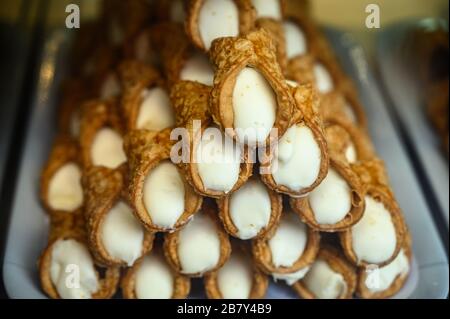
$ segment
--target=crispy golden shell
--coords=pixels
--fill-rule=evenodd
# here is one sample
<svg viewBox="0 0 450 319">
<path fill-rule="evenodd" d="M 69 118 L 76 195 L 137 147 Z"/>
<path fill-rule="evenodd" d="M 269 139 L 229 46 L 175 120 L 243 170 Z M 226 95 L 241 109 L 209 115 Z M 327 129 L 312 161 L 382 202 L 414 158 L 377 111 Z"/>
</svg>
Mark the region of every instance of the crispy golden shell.
<svg viewBox="0 0 450 319">
<path fill-rule="evenodd" d="M 136 275 L 145 257 L 145 255 L 135 262 L 132 267 L 127 269 L 121 281 L 121 286 L 123 297 L 126 299 L 137 299 L 135 288 L 136 288 Z M 174 278 L 174 288 L 173 292 L 172 299 L 184 299 L 188 297 L 191 287 L 190 278 L 186 276 L 173 272 Z M 159 249 L 155 249 L 150 252 L 150 254 L 159 253 Z"/>
<path fill-rule="evenodd" d="M 347 118 L 339 114 L 333 114 L 329 113 L 324 115 L 325 129 L 325 134 L 330 151 L 334 156 L 339 157 L 344 161 L 348 161 L 345 155 L 347 149 L 350 145 L 354 146 L 356 153 L 356 162 L 366 161 L 372 159 L 375 155 L 374 147 L 366 132 L 354 124 Z"/>
<path fill-rule="evenodd" d="M 169 229 L 163 228 L 154 224 L 144 204 L 143 197 L 144 182 L 150 171 L 163 161 L 170 160 L 171 149 L 174 142 L 170 140 L 170 128 L 160 132 L 153 132 L 145 130 L 135 130 L 130 132 L 125 136 L 124 143 L 124 147 L 129 163 L 129 187 L 128 189 L 130 201 L 133 205 L 137 217 L 150 232 L 164 232 L 176 230 L 185 224 L 193 214 L 197 212 L 201 205 L 202 201 L 202 197 L 196 194 L 187 182 L 184 182 L 185 190 L 185 210 L 175 225 L 173 229 Z"/>
<path fill-rule="evenodd" d="M 272 254 L 269 245 L 269 241 L 275 234 L 278 227 L 275 227 L 265 236 L 252 241 L 252 253 L 255 264 L 264 272 L 268 274 L 291 274 L 311 265 L 316 258 L 320 247 L 320 233 L 309 227 L 308 228 L 308 239 L 303 253 L 297 261 L 291 267 L 276 267 L 272 261 Z"/>
<path fill-rule="evenodd" d="M 365 207 L 365 203 L 364 198 L 365 194 L 365 190 L 357 173 L 344 161 L 338 158 L 331 156 L 330 159 L 330 167 L 337 171 L 342 178 L 345 179 L 349 186 L 351 191 L 352 207 L 349 213 L 342 220 L 335 224 L 320 224 L 316 221 L 314 213 L 311 208 L 308 197 L 298 198 L 290 198 L 291 207 L 308 226 L 318 231 L 325 232 L 337 232 L 346 230 L 356 223 L 362 218 Z"/>
<path fill-rule="evenodd" d="M 91 149 L 93 141 L 98 131 L 103 128 L 110 128 L 120 135 L 123 135 L 123 124 L 118 111 L 118 99 L 112 98 L 105 101 L 100 101 L 96 100 L 87 102 L 82 106 L 82 114 L 80 128 L 80 137 L 79 142 L 80 144 L 82 161 L 84 168 L 87 168 L 93 166 L 91 154 Z"/>
<path fill-rule="evenodd" d="M 279 222 L 282 210 L 282 196 L 271 189 L 267 188 L 270 200 L 271 210 L 270 218 L 267 226 L 261 229 L 257 235 L 253 238 L 258 238 L 263 237 L 275 227 L 279 224 Z M 217 200 L 217 204 L 219 209 L 219 216 L 225 229 L 227 233 L 234 237 L 239 238 L 239 229 L 235 226 L 231 217 L 230 206 L 231 197 L 234 194 L 230 194 Z M 244 214 L 246 212 L 241 212 Z"/>
<path fill-rule="evenodd" d="M 53 244 L 58 240 L 73 239 L 87 246 L 86 239 L 78 233 L 75 233 L 71 231 L 66 231 L 66 232 L 59 234 L 59 236 L 52 239 L 42 253 L 38 261 L 40 281 L 43 290 L 51 299 L 60 299 L 60 297 L 52 282 L 50 275 L 50 269 L 51 265 Z M 120 268 L 116 267 L 110 267 L 105 269 L 104 273 L 102 277 L 98 271 L 97 273 L 99 280 L 99 290 L 91 296 L 94 299 L 110 299 L 116 292 L 120 277 Z"/>
<path fill-rule="evenodd" d="M 199 142 L 204 131 L 213 125 L 209 112 L 208 105 L 209 96 L 211 88 L 205 85 L 199 83 L 187 81 L 180 81 L 171 89 L 171 99 L 176 111 L 176 126 L 186 128 L 188 134 L 183 141 L 188 142 L 189 154 L 189 159 L 182 161 L 179 165 L 183 172 L 186 179 L 196 192 L 204 196 L 216 198 L 220 198 L 237 190 L 248 180 L 252 173 L 253 164 L 251 160 L 248 148 L 245 147 L 241 161 L 239 177 L 233 188 L 227 193 L 220 191 L 209 189 L 205 187 L 199 174 L 196 158 L 196 146 Z M 193 121 L 200 121 L 201 127 L 197 130 Z"/>
<path fill-rule="evenodd" d="M 122 201 L 130 206 L 126 190 L 126 165 L 123 165 L 119 168 L 114 170 L 103 167 L 92 167 L 87 169 L 83 177 L 83 185 L 85 193 L 86 201 L 85 211 L 87 232 L 87 239 L 90 250 L 98 263 L 105 266 L 127 266 L 126 262 L 110 256 L 103 244 L 102 233 L 102 224 L 105 217 L 118 201 Z M 147 231 L 144 234 L 142 246 L 142 256 L 152 249 L 154 234 Z"/>
<path fill-rule="evenodd" d="M 123 91 L 121 99 L 120 108 L 122 114 L 125 122 L 125 127 L 127 131 L 137 129 L 137 120 L 142 100 L 142 92 L 146 89 L 150 89 L 156 87 L 164 87 L 164 82 L 155 68 L 136 60 L 128 60 L 121 63 L 118 70 L 122 85 L 123 85 Z"/>
<path fill-rule="evenodd" d="M 406 229 L 406 225 L 401 211 L 396 201 L 392 196 L 392 193 L 387 188 L 377 185 L 371 184 L 373 185 L 366 185 L 366 196 L 371 197 L 384 205 L 390 214 L 396 233 L 396 247 L 394 252 L 391 257 L 383 262 L 375 264 L 380 267 L 385 266 L 394 260 L 402 248 L 405 237 Z M 346 256 L 354 265 L 361 267 L 367 267 L 376 263 L 370 263 L 364 260 L 359 260 L 353 249 L 352 242 L 353 242 L 352 235 L 352 227 L 339 234 L 341 245 Z"/>
<path fill-rule="evenodd" d="M 292 197 L 300 197 L 309 193 L 320 184 L 327 174 L 329 162 L 328 150 L 327 142 L 325 138 L 321 120 L 316 111 L 318 102 L 317 97 L 312 89 L 311 85 L 301 85 L 292 89 L 292 90 L 295 101 L 295 107 L 291 122 L 291 126 L 301 124 L 307 126 L 312 132 L 321 151 L 321 159 L 320 170 L 317 179 L 308 187 L 306 187 L 298 191 L 293 190 L 284 185 L 277 184 L 271 173 L 271 165 L 273 164 L 274 154 L 264 153 L 261 162 L 261 167 L 265 171 L 261 175 L 261 179 L 268 187 L 277 192 L 286 194 Z"/>
<path fill-rule="evenodd" d="M 70 224 L 74 222 L 72 219 L 81 214 L 83 209 L 83 203 L 80 207 L 73 211 L 68 211 L 56 210 L 51 207 L 48 201 L 48 192 L 49 186 L 54 174 L 63 166 L 69 163 L 75 163 L 81 170 L 82 168 L 79 147 L 75 141 L 69 137 L 64 135 L 59 135 L 55 141 L 48 159 L 42 171 L 40 181 L 40 193 L 39 193 L 41 202 L 45 210 L 55 223 L 68 223 Z"/>
<path fill-rule="evenodd" d="M 367 278 L 368 273 L 365 268 L 360 268 L 358 272 L 358 284 L 356 290 L 356 294 L 360 297 L 366 299 L 382 299 L 391 297 L 398 293 L 404 285 L 407 279 L 408 279 L 409 273 L 405 275 L 401 274 L 397 276 L 389 288 L 383 291 L 377 292 L 371 292 L 367 287 L 365 283 Z M 412 260 L 412 245 L 411 236 L 408 230 L 405 235 L 405 239 L 402 248 L 408 260 L 411 266 Z"/>
<path fill-rule="evenodd" d="M 187 18 L 185 24 L 186 33 L 193 44 L 198 48 L 203 51 L 207 51 L 203 42 L 200 32 L 199 28 L 198 23 L 200 12 L 205 0 L 191 0 L 188 5 Z M 253 28 L 256 16 L 256 13 L 250 0 L 233 0 L 237 7 L 239 11 L 239 34 L 243 35 L 249 32 Z"/>
<path fill-rule="evenodd" d="M 277 98 L 277 107 L 275 123 L 273 127 L 278 130 L 278 136 L 282 136 L 289 126 L 295 102 L 290 92 L 276 57 L 274 44 L 268 32 L 262 29 L 251 32 L 244 36 L 236 38 L 227 37 L 214 40 L 210 52 L 210 56 L 216 68 L 214 80 L 214 86 L 211 93 L 210 104 L 210 109 L 214 122 L 223 129 L 228 128 L 234 128 L 226 131 L 232 138 L 237 139 L 237 137 L 234 126 L 234 115 L 232 103 L 233 91 L 237 76 L 246 67 L 251 67 L 257 69 L 265 78 L 271 86 Z M 266 142 L 276 142 L 275 136 L 269 136 Z"/>
<path fill-rule="evenodd" d="M 207 214 L 215 223 L 220 242 L 220 257 L 216 266 L 205 273 L 185 274 L 184 275 L 191 277 L 201 277 L 222 267 L 229 257 L 231 252 L 231 246 L 229 236 L 224 230 L 220 221 L 217 217 L 216 207 L 212 203 L 206 202 L 203 205 L 201 211 L 197 214 Z M 177 230 L 177 231 L 165 234 L 163 249 L 167 261 L 177 273 L 183 274 L 178 254 L 178 248 L 179 234 L 182 229 Z"/>
<path fill-rule="evenodd" d="M 284 34 L 284 28 L 281 22 L 271 18 L 260 18 L 256 20 L 256 28 L 265 29 L 270 35 L 275 46 L 276 52 L 277 60 L 280 66 L 284 74 L 287 68 L 288 62 L 286 48 L 286 42 Z"/>
<path fill-rule="evenodd" d="M 267 275 L 262 272 L 255 264 L 251 264 L 253 265 L 253 281 L 251 290 L 248 299 L 260 299 L 264 298 L 268 288 L 269 281 Z M 224 299 L 219 287 L 217 278 L 220 269 L 209 273 L 205 275 L 204 280 L 205 291 L 208 298 L 211 299 Z M 247 248 L 242 245 L 234 244 L 232 254 L 236 249 L 242 250 L 244 254 L 246 254 L 249 259 L 251 259 L 251 255 Z"/>
<path fill-rule="evenodd" d="M 357 277 L 355 269 L 352 265 L 348 263 L 344 256 L 335 248 L 327 245 L 324 245 L 320 250 L 318 254 L 317 258 L 326 262 L 330 267 L 334 271 L 342 275 L 347 285 L 347 290 L 337 299 L 351 299 L 356 288 L 357 282 Z M 303 281 L 304 280 L 300 280 L 292 286 L 295 291 L 301 298 L 306 299 L 316 299 L 316 296 L 311 292 Z"/>
</svg>

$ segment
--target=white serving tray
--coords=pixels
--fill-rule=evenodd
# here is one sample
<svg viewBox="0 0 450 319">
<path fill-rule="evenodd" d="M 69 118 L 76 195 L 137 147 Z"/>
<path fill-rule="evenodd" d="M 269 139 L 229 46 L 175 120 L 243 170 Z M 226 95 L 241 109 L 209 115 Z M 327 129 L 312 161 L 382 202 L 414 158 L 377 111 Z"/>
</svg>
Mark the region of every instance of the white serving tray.
<svg viewBox="0 0 450 319">
<path fill-rule="evenodd" d="M 7 293 L 12 298 L 46 298 L 39 286 L 36 262 L 41 251 L 47 244 L 48 219 L 40 205 L 38 197 L 38 184 L 40 171 L 48 155 L 55 132 L 54 120 L 57 92 L 64 63 L 64 49 L 70 39 L 64 30 L 49 32 L 44 48 L 39 78 L 26 139 L 23 157 L 20 163 L 17 185 L 12 209 L 3 268 L 3 279 Z M 376 84 L 369 70 L 361 48 L 353 43 L 347 34 L 336 32 L 330 32 L 330 39 L 342 61 L 346 70 L 357 82 L 370 122 L 370 131 L 380 155 L 386 162 L 392 180 L 392 184 L 411 230 L 414 243 L 413 249 L 415 257 L 411 275 L 403 290 L 395 297 L 400 298 L 446 298 L 448 293 L 449 275 L 447 258 L 417 182 L 408 158 L 393 127 Z M 287 286 L 271 284 L 267 298 L 296 298 L 295 294 Z M 204 297 L 200 283 L 197 279 L 193 285 L 193 297 Z"/>
</svg>

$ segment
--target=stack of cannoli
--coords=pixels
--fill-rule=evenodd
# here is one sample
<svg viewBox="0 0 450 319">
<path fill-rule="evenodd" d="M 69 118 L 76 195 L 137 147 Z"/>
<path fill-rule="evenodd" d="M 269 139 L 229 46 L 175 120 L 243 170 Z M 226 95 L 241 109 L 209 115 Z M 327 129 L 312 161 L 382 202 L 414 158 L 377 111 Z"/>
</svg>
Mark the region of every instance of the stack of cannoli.
<svg viewBox="0 0 450 319">
<path fill-rule="evenodd" d="M 134 1 L 105 1 L 105 13 L 99 24 L 77 41 L 75 67 L 64 88 L 59 119 L 59 132 L 41 178 L 41 200 L 50 218 L 49 243 L 38 262 L 42 289 L 51 298 L 110 298 L 120 291 L 123 298 L 188 298 L 193 278 L 202 278 L 207 298 L 265 298 L 270 282 L 288 287 L 302 298 L 386 298 L 398 292 L 408 277 L 411 261 L 411 241 L 400 210 L 392 193 L 382 161 L 376 155 L 366 130 L 366 119 L 352 83 L 342 71 L 323 35 L 303 11 L 283 0 L 224 0 Z"/>
</svg>

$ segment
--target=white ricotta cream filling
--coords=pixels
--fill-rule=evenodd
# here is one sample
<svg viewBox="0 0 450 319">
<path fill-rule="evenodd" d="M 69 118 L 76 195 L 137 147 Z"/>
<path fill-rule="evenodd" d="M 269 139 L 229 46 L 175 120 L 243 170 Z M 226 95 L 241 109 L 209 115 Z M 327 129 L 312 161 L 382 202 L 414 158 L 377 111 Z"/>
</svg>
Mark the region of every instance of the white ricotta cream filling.
<svg viewBox="0 0 450 319">
<path fill-rule="evenodd" d="M 269 193 L 265 185 L 259 179 L 250 179 L 245 185 L 231 195 L 229 205 L 229 212 L 232 222 L 238 230 L 237 235 L 240 239 L 246 240 L 254 237 L 264 228 L 268 226 L 271 214 L 271 203 Z"/>
<path fill-rule="evenodd" d="M 336 299 L 346 292 L 347 288 L 347 284 L 344 279 L 342 275 L 334 271 L 324 260 L 318 259 L 312 266 L 310 270 L 306 275 L 303 280 L 308 289 L 319 299 Z"/>
<path fill-rule="evenodd" d="M 135 282 L 135 294 L 138 299 L 172 299 L 173 294 L 175 279 L 173 274 L 170 268 L 165 261 L 162 255 L 153 252 L 149 255 L 145 256 L 136 273 Z"/>
<path fill-rule="evenodd" d="M 372 292 L 375 293 L 383 291 L 388 289 L 393 283 L 398 276 L 406 276 L 409 272 L 410 268 L 409 261 L 403 249 L 402 249 L 396 258 L 392 262 L 385 266 L 378 269 L 368 271 L 367 276 L 365 282 L 366 287 Z"/>
<path fill-rule="evenodd" d="M 132 209 L 125 203 L 120 201 L 107 213 L 101 226 L 102 240 L 104 246 L 109 255 L 114 258 L 126 262 L 128 266 L 132 266 L 137 259 L 141 256 L 142 252 L 144 236 L 144 231 L 142 226 L 133 214 Z"/>
<path fill-rule="evenodd" d="M 83 200 L 83 192 L 81 184 L 81 170 L 77 164 L 69 162 L 58 169 L 51 178 L 48 188 L 47 198 L 49 206 L 53 209 L 71 212 L 81 207 Z"/>
<path fill-rule="evenodd" d="M 214 268 L 218 264 L 220 257 L 220 250 L 221 246 L 219 236 L 216 225 L 210 217 L 203 213 L 198 212 L 185 227 L 180 230 L 178 245 L 178 255 L 181 266 L 181 272 L 187 274 L 201 274 Z"/>
<path fill-rule="evenodd" d="M 333 80 L 329 72 L 324 65 L 320 63 L 316 63 L 314 66 L 314 73 L 316 80 L 316 84 L 317 88 L 320 93 L 324 94 L 328 93 L 334 89 L 334 85 Z"/>
<path fill-rule="evenodd" d="M 259 18 L 272 18 L 277 20 L 281 20 L 282 18 L 282 13 L 281 9 L 280 2 L 279 0 L 252 0 L 252 3 L 256 10 L 258 19 Z"/>
<path fill-rule="evenodd" d="M 235 143 L 232 138 L 215 128 L 205 130 L 202 135 L 201 139 L 197 146 L 196 157 L 198 172 L 204 187 L 209 190 L 220 191 L 227 193 L 232 189 L 238 180 L 240 171 L 241 157 L 241 147 Z"/>
<path fill-rule="evenodd" d="M 142 93 L 142 100 L 136 122 L 137 129 L 144 129 L 156 131 L 160 131 L 175 125 L 175 115 L 168 94 L 161 88 L 157 87 L 149 90 L 145 89 Z"/>
<path fill-rule="evenodd" d="M 359 261 L 363 260 L 369 263 L 381 263 L 391 258 L 395 251 L 397 242 L 396 237 L 396 231 L 390 214 L 386 207 L 380 202 L 369 196 L 366 196 L 365 201 L 366 205 L 363 217 L 352 229 L 352 241 L 353 249 Z"/>
<path fill-rule="evenodd" d="M 168 229 L 172 229 L 184 211 L 185 207 L 185 189 L 183 180 L 176 166 L 171 162 L 167 160 L 162 162 L 150 171 L 149 175 L 145 179 L 143 190 L 143 199 L 145 207 L 154 225 Z"/>
<path fill-rule="evenodd" d="M 232 253 L 229 260 L 224 265 L 221 269 L 218 270 L 217 279 L 218 287 L 224 299 L 248 299 L 250 295 L 253 283 L 253 270 L 251 260 L 243 253 L 238 249 L 232 251 Z"/>
<path fill-rule="evenodd" d="M 200 53 L 196 53 L 191 58 L 187 60 L 182 70 L 181 71 L 180 76 L 181 80 L 197 82 L 205 85 L 212 86 L 214 78 L 214 71 L 212 66 L 206 56 Z"/>
<path fill-rule="evenodd" d="M 93 140 L 91 148 L 91 155 L 92 161 L 94 166 L 103 166 L 109 168 L 116 168 L 125 162 L 126 162 L 126 156 L 123 149 L 123 139 L 117 132 L 110 128 L 101 128 L 96 134 Z"/>
<path fill-rule="evenodd" d="M 308 238 L 307 228 L 305 224 L 301 222 L 298 216 L 291 212 L 284 212 L 281 218 L 280 223 L 273 237 L 268 242 L 272 257 L 272 262 L 275 267 L 290 267 L 302 256 L 306 246 Z"/>
<path fill-rule="evenodd" d="M 239 35 L 239 11 L 234 1 L 235 0 L 205 0 L 200 10 L 198 24 L 200 35 L 204 45 L 208 51 L 211 46 L 212 41 L 218 38 L 225 37 L 235 37 Z"/>
<path fill-rule="evenodd" d="M 276 119 L 277 101 L 276 96 L 271 86 L 261 73 L 250 67 L 246 67 L 238 74 L 233 93 L 234 127 L 239 140 L 242 143 L 254 144 L 264 142 L 270 133 Z"/>
<path fill-rule="evenodd" d="M 346 215 L 350 212 L 352 205 L 351 191 L 348 184 L 337 171 L 332 168 L 330 168 L 325 178 L 319 186 L 312 191 L 309 197 L 309 203 L 315 219 L 317 223 L 326 225 L 327 224 L 331 225 L 339 222 L 344 219 Z"/>
<path fill-rule="evenodd" d="M 290 59 L 294 58 L 294 57 L 306 54 L 308 49 L 307 41 L 304 33 L 302 29 L 295 23 L 290 21 L 283 22 L 285 40 L 286 42 L 286 48 L 287 58 Z"/>
<path fill-rule="evenodd" d="M 95 292 L 99 289 L 99 283 L 95 269 L 93 260 L 87 248 L 82 244 L 73 239 L 57 240 L 52 246 L 50 270 L 50 277 L 53 284 L 59 295 L 62 299 L 90 299 Z"/>
<path fill-rule="evenodd" d="M 287 274 L 283 274 L 273 273 L 272 276 L 275 281 L 284 281 L 287 285 L 291 286 L 298 281 L 305 277 L 305 276 L 308 272 L 310 268 L 311 267 L 305 267 L 295 272 Z"/>
<path fill-rule="evenodd" d="M 305 125 L 298 124 L 289 128 L 279 141 L 275 152 L 276 156 L 271 168 L 271 172 L 276 184 L 285 186 L 292 190 L 297 191 L 310 186 L 316 181 L 320 173 L 321 161 L 321 151 L 315 139 L 312 131 Z"/>
</svg>

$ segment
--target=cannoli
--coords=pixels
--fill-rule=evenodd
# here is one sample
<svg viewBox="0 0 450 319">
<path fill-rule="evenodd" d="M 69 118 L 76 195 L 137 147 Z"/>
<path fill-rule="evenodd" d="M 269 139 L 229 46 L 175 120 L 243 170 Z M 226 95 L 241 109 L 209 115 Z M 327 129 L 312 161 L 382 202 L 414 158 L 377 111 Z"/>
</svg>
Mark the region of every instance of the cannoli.
<svg viewBox="0 0 450 319">
<path fill-rule="evenodd" d="M 142 30 L 130 41 L 132 43 L 126 43 L 124 46 L 124 54 L 125 58 L 138 61 L 147 65 L 156 67 L 160 67 L 161 61 L 155 45 L 152 40 L 151 27 L 147 27 Z"/>
<path fill-rule="evenodd" d="M 325 133 L 330 153 L 332 153 L 334 157 L 339 157 L 350 164 L 353 164 L 373 158 L 375 154 L 374 148 L 366 132 L 354 124 L 347 118 L 338 114 L 329 114 L 324 115 Z"/>
<path fill-rule="evenodd" d="M 53 299 L 107 299 L 112 297 L 116 291 L 120 277 L 120 269 L 117 267 L 111 267 L 104 269 L 95 267 L 93 258 L 90 253 L 85 239 L 77 234 L 68 233 L 60 236 L 49 243 L 42 253 L 38 263 L 41 286 L 46 294 Z"/>
<path fill-rule="evenodd" d="M 174 142 L 170 140 L 170 128 L 161 132 L 155 132 L 144 130 L 131 131 L 125 138 L 124 147 L 127 154 L 129 167 L 129 195 L 137 216 L 143 224 L 149 231 L 158 232 L 174 231 L 184 225 L 200 207 L 203 198 L 196 194 L 180 173 L 176 165 L 171 162 L 170 155 L 172 146 Z"/>
<path fill-rule="evenodd" d="M 74 139 L 78 141 L 80 130 L 80 118 L 81 116 L 80 111 L 82 103 L 87 99 L 88 99 L 90 94 L 82 78 L 75 78 L 65 82 L 62 91 L 63 91 L 61 100 L 58 111 L 58 129 L 59 133 L 70 136 Z"/>
<path fill-rule="evenodd" d="M 396 294 L 404 285 L 410 272 L 412 260 L 411 241 L 410 235 L 407 231 L 402 248 L 396 258 L 390 263 L 380 268 L 376 267 L 372 268 L 360 268 L 358 272 L 358 282 L 356 294 L 362 298 L 369 299 L 377 299 L 388 298 Z"/>
<path fill-rule="evenodd" d="M 193 0 L 189 2 L 188 17 L 186 21 L 186 31 L 188 36 L 196 47 L 204 51 L 209 51 L 212 41 L 218 38 L 225 37 L 234 37 L 248 33 L 254 27 L 255 11 L 250 0 Z"/>
<path fill-rule="evenodd" d="M 271 231 L 267 236 L 254 240 L 252 244 L 253 258 L 258 267 L 271 276 L 276 280 L 281 280 L 290 285 L 302 278 L 308 271 L 314 261 L 319 250 L 320 242 L 320 233 L 305 225 L 292 211 L 286 209 L 281 216 L 280 224 Z"/>
<path fill-rule="evenodd" d="M 126 168 L 124 164 L 119 169 L 113 170 L 103 167 L 92 167 L 88 168 L 83 177 L 83 186 L 86 196 L 85 212 L 87 223 L 88 244 L 90 249 L 98 263 L 107 266 L 132 266 L 137 259 L 151 250 L 153 242 L 153 233 L 147 232 L 134 215 L 133 210 L 128 201 L 125 187 L 126 179 Z"/>
<path fill-rule="evenodd" d="M 232 245 L 232 252 L 229 258 L 222 268 L 205 275 L 204 282 L 206 294 L 209 299 L 261 299 L 265 296 L 268 286 L 268 277 L 256 267 L 253 262 L 250 254 L 244 246 L 236 243 Z"/>
<path fill-rule="evenodd" d="M 72 219 L 73 215 L 77 215 L 81 214 L 84 201 L 83 191 L 81 183 L 82 171 L 81 162 L 78 145 L 70 138 L 65 136 L 61 136 L 56 139 L 49 157 L 41 175 L 40 186 L 40 196 L 42 204 L 47 212 L 56 223 L 65 219 Z"/>
<path fill-rule="evenodd" d="M 295 66 L 297 58 L 301 58 L 312 59 L 310 44 L 315 37 L 316 31 L 311 22 L 301 14 L 285 16 L 283 20 L 268 16 L 264 17 L 259 17 L 256 22 L 256 26 L 265 29 L 270 33 L 275 44 L 279 64 L 284 72 L 289 75 L 291 71 L 296 70 Z"/>
<path fill-rule="evenodd" d="M 328 159 L 327 144 L 323 133 L 322 124 L 316 110 L 318 101 L 310 85 L 299 86 L 293 82 L 292 92 L 296 103 L 290 126 L 286 132 L 280 139 L 271 154 L 266 153 L 264 158 L 261 161 L 261 167 L 265 170 L 261 175 L 262 181 L 272 189 L 278 192 L 287 194 L 293 197 L 299 197 L 304 196 L 309 193 L 320 184 L 327 174 L 329 160 Z"/>
<path fill-rule="evenodd" d="M 187 11 L 188 4 L 189 0 L 157 0 L 155 6 L 156 13 L 158 21 L 164 21 L 178 24 L 183 25 L 185 22 Z"/>
<path fill-rule="evenodd" d="M 130 39 L 148 23 L 152 10 L 149 1 L 145 0 L 133 0 L 129 1 L 113 0 L 109 0 L 102 3 L 103 7 L 102 9 L 103 17 L 102 17 L 106 26 L 106 34 L 110 43 L 115 46 L 122 45 Z"/>
<path fill-rule="evenodd" d="M 334 247 L 324 246 L 319 251 L 317 258 L 304 278 L 297 282 L 292 286 L 295 291 L 301 298 L 308 299 L 351 299 L 357 284 L 357 280 L 356 271 Z"/>
<path fill-rule="evenodd" d="M 119 71 L 124 88 L 121 101 L 122 112 L 125 119 L 125 124 L 128 131 L 136 129 L 144 129 L 152 131 L 160 131 L 175 125 L 175 118 L 174 111 L 164 84 L 158 73 L 154 68 L 137 61 L 130 60 L 122 63 L 119 67 Z"/>
<path fill-rule="evenodd" d="M 339 158 L 330 156 L 330 164 L 327 175 L 320 185 L 311 192 L 308 197 L 290 199 L 292 209 L 299 215 L 301 219 L 313 229 L 325 232 L 331 232 L 342 231 L 354 225 L 362 218 L 365 205 L 364 202 L 364 188 L 358 175 L 347 163 Z"/>
<path fill-rule="evenodd" d="M 251 0 L 251 4 L 252 3 L 256 11 L 256 15 L 258 19 L 263 18 L 270 18 L 276 20 L 282 20 L 286 10 L 286 0 Z"/>
<path fill-rule="evenodd" d="M 202 52 L 194 49 L 191 45 L 182 27 L 172 23 L 163 23 L 152 28 L 153 41 L 159 44 L 162 63 L 164 71 L 169 87 L 171 87 L 179 81 L 189 81 L 198 82 L 212 87 L 214 76 L 214 69 L 207 56 Z M 172 34 L 168 38 L 166 34 Z"/>
<path fill-rule="evenodd" d="M 257 177 L 253 177 L 239 189 L 230 195 L 217 200 L 219 211 L 219 216 L 227 232 L 234 237 L 244 240 L 261 237 L 268 233 L 270 230 L 278 225 L 282 209 L 282 196 L 267 188 L 265 184 Z"/>
<path fill-rule="evenodd" d="M 231 251 L 231 247 L 228 235 L 223 229 L 217 215 L 216 209 L 212 203 L 206 202 L 201 209 L 189 222 L 186 226 L 172 233 L 165 234 L 164 249 L 165 256 L 168 262 L 176 272 L 191 277 L 201 277 L 206 274 L 221 268 L 228 259 Z"/>
<path fill-rule="evenodd" d="M 177 118 L 177 127 L 182 127 L 186 129 L 188 135 L 183 142 L 189 151 L 189 158 L 181 161 L 180 165 L 187 180 L 198 193 L 205 196 L 216 198 L 222 197 L 235 191 L 244 184 L 251 175 L 253 165 L 250 157 L 248 148 L 239 145 L 215 126 L 211 119 L 208 108 L 208 99 L 211 88 L 196 82 L 181 81 L 172 88 L 171 99 L 176 110 Z"/>
<path fill-rule="evenodd" d="M 127 160 L 123 148 L 123 125 L 118 114 L 117 107 L 118 102 L 117 99 L 110 99 L 106 101 L 92 101 L 85 103 L 82 107 L 82 115 L 80 127 L 80 140 L 81 154 L 84 167 L 97 166 L 103 166 L 109 168 L 117 168 Z"/>
<path fill-rule="evenodd" d="M 183 299 L 188 297 L 191 285 L 190 278 L 174 272 L 172 268 L 168 265 L 160 248 L 156 247 L 153 250 L 135 262 L 133 266 L 127 270 L 121 282 L 122 293 L 125 299 Z"/>
<path fill-rule="evenodd" d="M 238 38 L 222 38 L 214 40 L 210 53 L 216 67 L 215 79 L 210 101 L 210 108 L 214 121 L 223 129 L 229 128 L 225 132 L 239 142 L 253 147 L 259 144 L 275 142 L 284 134 L 288 127 L 290 122 L 294 105 L 294 101 L 276 58 L 274 46 L 269 35 L 263 28 Z"/>
<path fill-rule="evenodd" d="M 350 228 L 339 234 L 344 253 L 349 260 L 356 265 L 362 267 L 370 267 L 372 264 L 380 267 L 387 265 L 395 259 L 402 247 L 406 231 L 406 226 L 400 209 L 389 187 L 387 187 L 387 180 L 384 168 L 380 160 L 372 160 L 360 164 L 354 168 L 358 173 L 363 183 L 365 198 L 365 206 L 363 216 L 357 223 Z"/>
<path fill-rule="evenodd" d="M 336 106 L 333 108 L 331 108 L 329 113 L 342 114 L 346 118 L 353 124 L 359 127 L 362 131 L 367 131 L 368 120 L 366 114 L 358 96 L 358 93 L 352 80 L 345 76 L 341 81 L 340 88 L 342 95 L 341 99 L 337 99 L 336 103 L 332 103 L 331 105 L 327 105 L 324 107 Z"/>
</svg>

